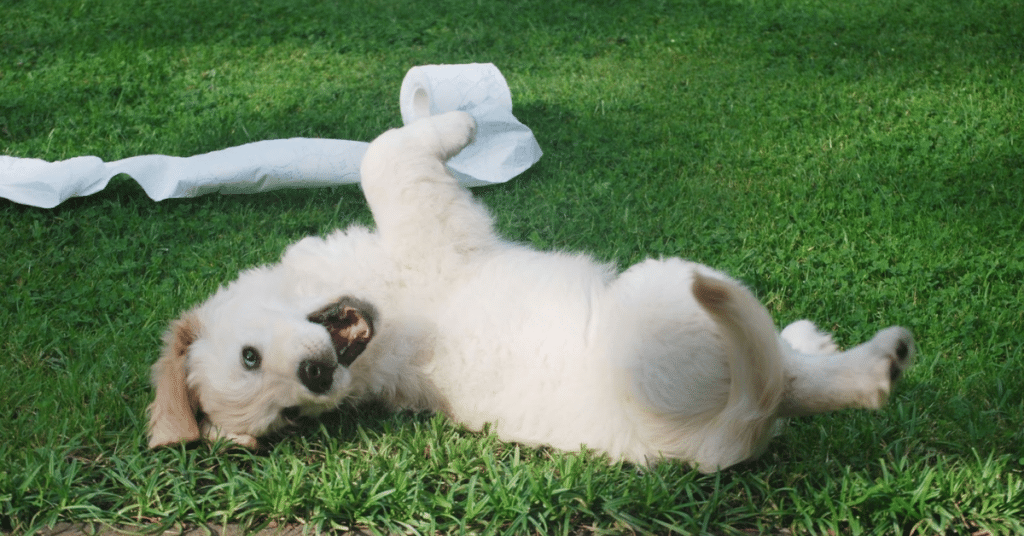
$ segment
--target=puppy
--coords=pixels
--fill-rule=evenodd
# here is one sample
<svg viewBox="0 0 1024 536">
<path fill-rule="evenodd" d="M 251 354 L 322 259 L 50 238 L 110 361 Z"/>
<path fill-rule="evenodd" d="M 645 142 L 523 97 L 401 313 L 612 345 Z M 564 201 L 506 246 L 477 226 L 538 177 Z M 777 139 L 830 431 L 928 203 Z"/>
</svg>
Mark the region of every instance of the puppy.
<svg viewBox="0 0 1024 536">
<path fill-rule="evenodd" d="M 487 425 L 504 440 L 577 451 L 581 446 L 638 464 L 680 458 L 709 473 L 757 456 L 764 449 L 779 418 L 844 409 L 882 407 L 916 351 L 912 334 L 901 326 L 884 329 L 867 342 L 843 352 L 808 320 L 797 321 L 779 333 L 765 308 L 742 284 L 706 266 L 678 259 L 647 260 L 621 273 L 584 255 L 541 251 L 497 237 L 488 211 L 452 178 L 444 163 L 473 140 L 475 124 L 467 113 L 451 112 L 384 133 L 371 144 L 362 164 L 362 184 L 377 230 L 354 226 L 323 238 L 308 237 L 288 247 L 279 264 L 251 269 L 170 325 L 162 355 L 153 367 L 155 399 L 149 408 L 149 446 L 154 447 L 202 438 L 226 438 L 246 446 L 304 416 L 316 416 L 348 400 L 378 398 L 396 407 L 441 412 L 474 431 Z"/>
</svg>

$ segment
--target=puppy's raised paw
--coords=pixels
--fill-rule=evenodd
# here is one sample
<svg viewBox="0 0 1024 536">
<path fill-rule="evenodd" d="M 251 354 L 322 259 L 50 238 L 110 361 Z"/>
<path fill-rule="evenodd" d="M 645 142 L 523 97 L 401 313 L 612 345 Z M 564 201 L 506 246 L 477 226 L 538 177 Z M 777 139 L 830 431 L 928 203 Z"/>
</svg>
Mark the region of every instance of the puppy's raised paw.
<svg viewBox="0 0 1024 536">
<path fill-rule="evenodd" d="M 454 111 L 428 118 L 436 132 L 440 146 L 441 159 L 446 160 L 454 156 L 473 141 L 476 131 L 476 122 L 468 112 Z"/>
</svg>

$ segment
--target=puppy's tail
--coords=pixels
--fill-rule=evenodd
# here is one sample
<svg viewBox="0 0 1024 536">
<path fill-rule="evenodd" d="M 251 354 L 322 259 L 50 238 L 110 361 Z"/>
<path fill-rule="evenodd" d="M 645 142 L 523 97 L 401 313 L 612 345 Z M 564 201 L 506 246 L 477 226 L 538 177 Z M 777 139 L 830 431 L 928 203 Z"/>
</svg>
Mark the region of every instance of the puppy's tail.
<svg viewBox="0 0 1024 536">
<path fill-rule="evenodd" d="M 726 349 L 730 371 L 730 388 L 727 404 L 716 418 L 714 429 L 721 431 L 720 444 L 708 447 L 730 451 L 737 448 L 738 462 L 760 452 L 771 436 L 771 427 L 775 420 L 776 412 L 784 394 L 785 382 L 783 360 L 774 323 L 768 312 L 749 290 L 733 281 L 695 273 L 692 288 L 695 298 L 719 325 Z"/>
</svg>

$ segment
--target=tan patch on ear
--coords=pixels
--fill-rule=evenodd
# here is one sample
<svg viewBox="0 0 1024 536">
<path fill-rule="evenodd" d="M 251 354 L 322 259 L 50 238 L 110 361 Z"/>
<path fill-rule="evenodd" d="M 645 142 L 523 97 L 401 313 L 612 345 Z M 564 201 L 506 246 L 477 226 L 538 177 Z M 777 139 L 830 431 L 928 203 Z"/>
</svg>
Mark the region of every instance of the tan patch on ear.
<svg viewBox="0 0 1024 536">
<path fill-rule="evenodd" d="M 200 437 L 199 425 L 196 420 L 196 413 L 199 404 L 195 394 L 187 385 L 188 368 L 187 357 L 190 345 L 197 339 L 200 327 L 199 321 L 194 313 L 188 312 L 179 319 L 171 323 L 169 330 L 164 334 L 164 346 L 161 356 L 152 368 L 152 382 L 155 388 L 155 399 L 148 409 L 150 418 L 149 425 L 149 447 L 154 448 L 163 445 L 195 440 Z"/>
<path fill-rule="evenodd" d="M 368 342 L 372 336 L 372 324 L 369 315 L 358 309 L 347 306 L 343 308 L 339 315 L 340 321 L 337 331 L 339 335 L 353 342 Z"/>
</svg>

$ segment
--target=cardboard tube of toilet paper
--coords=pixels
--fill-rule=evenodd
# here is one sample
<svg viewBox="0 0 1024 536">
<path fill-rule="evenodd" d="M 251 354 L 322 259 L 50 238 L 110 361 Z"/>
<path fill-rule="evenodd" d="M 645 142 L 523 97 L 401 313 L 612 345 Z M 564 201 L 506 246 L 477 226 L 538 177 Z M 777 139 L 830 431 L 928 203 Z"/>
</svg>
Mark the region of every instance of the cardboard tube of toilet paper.
<svg viewBox="0 0 1024 536">
<path fill-rule="evenodd" d="M 194 156 L 144 155 L 108 162 L 94 156 L 82 156 L 56 162 L 0 155 L 0 196 L 21 204 L 51 209 L 70 197 L 90 195 L 103 189 L 114 176 L 124 174 L 136 180 L 152 200 L 197 196 L 208 193 L 253 193 L 282 188 L 319 187 L 358 182 L 360 162 L 368 146 L 367 142 L 329 139 L 291 138 L 260 141 Z M 404 121 L 452 110 L 464 110 L 474 115 L 478 123 L 477 140 L 449 163 L 455 177 L 468 187 L 504 182 L 521 173 L 540 158 L 541 152 L 531 131 L 512 116 L 510 92 L 504 78 L 495 66 L 488 64 L 413 67 L 407 75 L 399 99 Z"/>
</svg>

